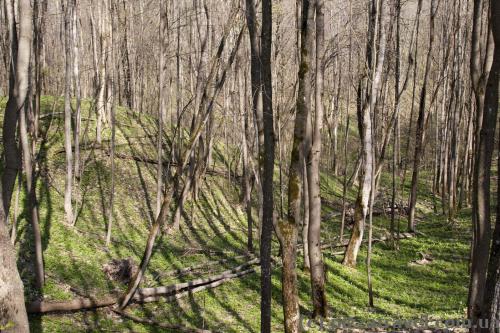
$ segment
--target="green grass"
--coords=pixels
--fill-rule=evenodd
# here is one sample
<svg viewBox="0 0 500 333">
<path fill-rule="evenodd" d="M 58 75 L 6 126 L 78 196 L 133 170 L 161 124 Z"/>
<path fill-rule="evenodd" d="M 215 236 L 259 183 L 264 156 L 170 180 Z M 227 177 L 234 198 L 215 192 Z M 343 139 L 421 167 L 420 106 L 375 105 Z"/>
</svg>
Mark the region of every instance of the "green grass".
<svg viewBox="0 0 500 333">
<path fill-rule="evenodd" d="M 37 188 L 47 281 L 43 293 L 46 300 L 66 300 L 77 297 L 74 289 L 97 297 L 113 292 L 121 292 L 127 287 L 118 282 L 108 280 L 101 267 L 115 258 L 131 258 L 138 264 L 145 245 L 148 229 L 155 214 L 156 200 L 156 165 L 116 158 L 116 186 L 113 235 L 110 248 L 105 247 L 110 178 L 110 158 L 101 150 L 89 149 L 95 135 L 92 121 L 83 140 L 82 158 L 85 162 L 79 188 L 76 192 L 78 218 L 75 228 L 64 223 L 63 199 L 65 163 L 63 144 L 62 117 L 54 117 L 51 123 L 46 117 L 41 124 L 45 130 L 50 126 L 42 151 L 40 165 L 46 171 L 38 181 Z M 367 283 L 365 260 L 366 248 L 362 247 L 356 271 L 340 265 L 341 257 L 325 250 L 324 256 L 327 273 L 327 293 L 331 317 L 355 317 L 361 320 L 398 318 L 411 319 L 425 315 L 442 319 L 463 317 L 466 305 L 470 212 L 466 211 L 458 215 L 456 223 L 451 225 L 441 216 L 433 213 L 428 174 L 422 172 L 417 213 L 419 221 L 418 230 L 424 234 L 415 238 L 400 241 L 398 252 L 383 243 L 375 244 L 372 260 L 373 287 L 375 294 L 375 309 L 368 308 Z M 155 250 L 142 286 L 154 286 L 189 280 L 199 275 L 158 278 L 161 272 L 223 258 L 232 258 L 246 252 L 246 217 L 240 201 L 239 183 L 220 176 L 208 176 L 197 201 L 189 200 L 184 213 L 180 232 L 173 236 L 163 236 L 157 240 Z M 253 274 L 226 283 L 217 288 L 197 293 L 175 301 L 130 306 L 129 310 L 139 317 L 152 317 L 160 321 L 228 332 L 259 332 L 259 274 Z M 29 317 L 33 332 L 78 332 L 91 331 L 140 332 L 165 332 L 157 327 L 138 324 L 118 316 L 108 309 L 92 311 Z M 155 158 L 157 132 L 154 118 L 136 114 L 124 108 L 117 108 L 117 130 L 116 143 L 118 152 Z M 25 199 L 21 192 L 18 225 L 19 266 L 28 301 L 40 296 L 33 289 L 32 242 L 30 227 L 26 222 Z M 324 216 L 332 212 L 339 212 L 342 194 L 342 178 L 323 171 L 321 178 Z M 282 332 L 281 277 L 280 267 L 273 269 L 273 331 Z M 308 316 L 311 312 L 309 275 L 299 269 L 299 284 L 301 313 Z M 323 242 L 335 242 L 339 234 L 341 217 L 337 214 L 323 222 Z M 45 96 L 42 100 L 43 114 L 62 111 L 62 101 Z M 226 166 L 224 142 L 217 144 L 214 153 L 215 168 L 224 171 Z M 374 221 L 375 237 L 385 234 L 389 224 L 388 216 L 377 216 Z M 419 252 L 433 255 L 434 260 L 430 265 L 416 266 L 410 263 L 420 258 Z M 390 176 L 383 174 L 379 196 L 389 198 Z M 215 271 L 205 272 L 205 276 L 238 265 L 243 259 L 229 261 Z M 352 204 L 358 191 L 354 187 L 347 190 L 347 202 Z M 95 118 L 89 112 L 90 102 L 84 101 L 83 117 Z M 109 143 L 110 130 L 106 127 L 103 137 L 104 146 Z M 0 97 L 0 109 L 4 108 L 6 99 Z M 403 231 L 407 223 L 404 218 L 400 222 Z M 299 255 L 298 267 L 302 268 L 302 259 Z M 273 246 L 274 254 L 278 251 L 276 241 Z"/>
</svg>

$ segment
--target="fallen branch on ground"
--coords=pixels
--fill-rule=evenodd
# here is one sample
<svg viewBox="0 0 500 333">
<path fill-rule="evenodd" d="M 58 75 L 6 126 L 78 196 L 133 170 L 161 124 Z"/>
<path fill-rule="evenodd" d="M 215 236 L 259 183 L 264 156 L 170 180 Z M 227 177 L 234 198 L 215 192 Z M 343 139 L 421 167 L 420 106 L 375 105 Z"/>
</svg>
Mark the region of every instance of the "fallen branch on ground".
<svg viewBox="0 0 500 333">
<path fill-rule="evenodd" d="M 133 298 L 136 300 L 142 301 L 148 297 L 153 296 L 166 295 L 179 292 L 187 288 L 192 288 L 198 286 L 207 284 L 212 282 L 230 277 L 235 277 L 235 273 L 240 272 L 249 267 L 260 262 L 260 259 L 255 258 L 247 262 L 230 270 L 225 271 L 220 274 L 206 278 L 201 278 L 197 279 L 187 282 L 175 284 L 172 285 L 159 287 L 138 289 Z"/>
<path fill-rule="evenodd" d="M 169 301 L 181 298 L 192 293 L 211 288 L 214 288 L 232 279 L 246 275 L 255 271 L 255 269 L 249 267 L 253 265 L 259 264 L 259 259 L 255 258 L 241 265 L 211 277 L 198 279 L 187 282 L 174 284 L 162 287 L 138 289 L 132 299 L 133 303 L 143 303 L 161 300 Z M 37 301 L 27 304 L 27 309 L 28 313 L 64 312 L 100 308 L 114 305 L 119 302 L 119 297 L 113 296 L 106 296 L 101 299 L 89 298 L 83 298 L 66 301 L 57 302 L 45 301 Z"/>
</svg>

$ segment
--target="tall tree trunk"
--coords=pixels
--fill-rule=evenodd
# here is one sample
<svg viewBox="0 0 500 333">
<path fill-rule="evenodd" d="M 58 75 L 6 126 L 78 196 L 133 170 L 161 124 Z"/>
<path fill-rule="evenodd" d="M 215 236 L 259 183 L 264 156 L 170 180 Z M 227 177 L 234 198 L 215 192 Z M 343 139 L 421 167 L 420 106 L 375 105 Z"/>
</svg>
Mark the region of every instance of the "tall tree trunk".
<svg viewBox="0 0 500 333">
<path fill-rule="evenodd" d="M 308 237 L 309 247 L 309 253 L 311 269 L 311 283 L 313 307 L 313 317 L 321 316 L 326 318 L 327 308 L 327 303 L 325 291 L 325 274 L 321 249 L 321 210 L 320 177 L 321 137 L 323 122 L 323 75 L 324 69 L 322 61 L 324 49 L 324 4 L 323 0 L 316 0 L 315 4 L 316 16 L 316 49 L 315 60 L 316 64 L 315 91 L 315 116 L 311 148 L 308 159 L 308 179 L 310 208 Z"/>
<path fill-rule="evenodd" d="M 160 3 L 160 25 L 159 32 L 160 44 L 159 67 L 159 98 L 158 121 L 157 152 L 158 163 L 157 168 L 157 194 L 156 217 L 160 213 L 163 196 L 163 128 L 164 118 L 166 114 L 166 91 L 165 87 L 166 79 L 165 81 L 166 66 L 165 62 L 166 44 L 167 43 L 166 39 L 168 35 L 167 29 L 168 17 L 168 9 L 166 3 Z M 174 145 L 172 141 L 172 148 Z"/>
<path fill-rule="evenodd" d="M 110 98 L 109 99 L 111 104 L 109 109 L 110 113 L 109 115 L 111 130 L 110 154 L 111 174 L 108 212 L 106 240 L 105 244 L 108 248 L 111 242 L 114 208 L 115 184 L 115 145 L 116 127 L 115 120 L 117 88 L 116 79 L 117 69 L 114 45 L 114 30 L 113 17 L 115 16 L 113 12 L 112 0 L 110 0 L 109 12 L 105 15 L 109 15 L 107 19 L 110 44 L 110 73 L 108 86 Z"/>
<path fill-rule="evenodd" d="M 247 218 L 247 249 L 249 253 L 253 253 L 253 224 L 251 200 L 251 190 L 250 174 L 247 138 L 249 138 L 249 134 L 248 113 L 246 112 L 245 101 L 245 88 L 242 70 L 240 69 L 238 73 L 239 111 L 240 111 L 240 115 L 242 131 L 241 135 L 242 139 L 242 158 L 243 162 L 242 164 L 243 180 L 242 178 L 243 186 L 243 201 Z"/>
<path fill-rule="evenodd" d="M 80 157 L 80 142 L 81 120 L 81 87 L 79 63 L 80 61 L 80 52 L 79 43 L 80 37 L 79 30 L 78 9 L 76 0 L 72 0 L 73 2 L 72 6 L 73 10 L 72 25 L 72 36 L 73 58 L 73 82 L 76 101 L 76 106 L 74 116 L 74 147 L 75 152 L 74 161 L 74 174 L 75 178 L 79 179 L 81 175 L 80 164 L 81 164 Z"/>
<path fill-rule="evenodd" d="M 485 93 L 493 54 L 494 44 L 488 32 L 488 41 L 485 50 L 481 50 L 481 30 L 482 0 L 475 0 L 473 11 L 471 55 L 471 81 L 474 92 L 476 113 L 475 156 L 473 180 L 472 207 L 472 229 L 473 233 L 471 251 L 470 282 L 468 300 L 468 317 L 474 322 L 484 317 L 484 295 L 482 291 L 485 287 L 488 262 L 488 255 L 491 235 L 490 214 L 490 169 L 493 150 L 492 140 L 493 141 L 496 122 L 496 118 L 490 109 L 486 111 L 485 104 Z M 485 58 L 481 60 L 481 54 L 485 54 Z"/>
<path fill-rule="evenodd" d="M 431 0 L 430 16 L 429 23 L 429 44 L 427 52 L 425 69 L 424 74 L 423 84 L 420 96 L 419 112 L 418 116 L 416 132 L 416 138 L 414 154 L 413 168 L 409 204 L 408 231 L 413 232 L 415 231 L 415 211 L 417 199 L 418 178 L 421 160 L 424 151 L 424 137 L 426 118 L 426 102 L 427 82 L 431 65 L 431 58 L 434 39 L 434 20 L 436 12 L 436 5 L 435 0 Z"/>
<path fill-rule="evenodd" d="M 4 148 L 3 155 L 5 166 L 2 176 L 2 198 L 4 215 L 2 220 L 5 224 L 9 215 L 11 200 L 16 179 L 18 173 L 21 168 L 21 155 L 16 140 L 16 132 L 19 112 L 25 104 L 28 91 L 29 77 L 28 79 L 31 42 L 31 9 L 25 0 L 21 4 L 22 16 L 20 12 L 20 23 L 19 28 L 22 32 L 18 42 L 17 29 L 14 6 L 14 1 L 5 1 L 5 6 L 9 30 L 9 35 L 11 54 L 9 81 L 9 96 L 5 110 L 2 135 Z M 30 21 L 28 25 L 27 18 Z"/>
<path fill-rule="evenodd" d="M 374 153 L 374 136 L 372 133 L 372 116 L 375 112 L 376 107 L 382 84 L 382 75 L 384 66 L 387 37 L 386 39 L 387 21 L 385 13 L 386 9 L 382 0 L 378 11 L 379 31 L 379 43 L 378 55 L 374 54 L 376 40 L 375 36 L 377 9 L 376 1 L 373 0 L 371 5 L 370 26 L 368 31 L 367 56 L 368 68 L 367 72 L 371 75 L 371 86 L 367 82 L 366 92 L 366 99 L 358 107 L 358 124 L 362 141 L 363 157 L 364 160 L 362 180 L 355 205 L 354 222 L 352 234 L 343 259 L 343 264 L 350 267 L 355 267 L 358 253 L 360 248 L 363 236 L 366 216 L 368 211 L 368 207 L 372 183 L 372 175 L 376 175 L 371 168 L 375 168 Z M 372 69 L 373 63 L 375 63 L 375 67 Z"/>
<path fill-rule="evenodd" d="M 5 168 L 2 177 L 2 183 L 0 187 L 3 203 L 0 208 L 0 250 L 2 261 L 0 269 L 0 307 L 3 313 L 0 319 L 0 326 L 13 325 L 13 332 L 29 332 L 29 326 L 24 301 L 24 294 L 23 285 L 17 268 L 15 251 L 10 241 L 6 224 L 9 213 L 11 197 L 18 172 L 21 167 L 21 160 L 16 141 L 16 130 L 19 111 L 23 108 L 28 92 L 28 81 L 30 52 L 32 35 L 32 17 L 30 0 L 20 0 L 18 9 L 20 38 L 18 42 L 14 6 L 14 1 L 4 1 L 7 18 L 11 51 L 11 57 L 9 79 L 9 98 L 5 110 L 3 126 L 3 139 L 4 149 L 3 154 Z"/>
<path fill-rule="evenodd" d="M 272 48 L 272 0 L 262 0 L 262 24 L 261 41 L 262 49 L 261 62 L 262 66 L 261 71 L 262 84 L 263 126 L 263 136 L 264 150 L 262 162 L 263 168 L 262 186 L 263 200 L 262 232 L 260 246 L 261 276 L 261 333 L 271 333 L 271 292 L 272 288 L 271 277 L 271 244 L 273 228 L 274 207 L 273 192 L 273 183 L 275 148 L 275 143 L 273 117 L 272 94 L 271 48 Z M 295 252 L 290 254 L 295 257 Z"/>
<path fill-rule="evenodd" d="M 299 221 L 301 220 L 301 191 L 303 187 L 303 179 L 304 153 L 306 149 L 310 149 L 310 143 L 306 143 L 306 127 L 309 121 L 311 94 L 311 57 L 310 52 L 313 48 L 314 42 L 313 36 L 314 28 L 314 1 L 302 0 L 300 59 L 298 77 L 299 83 L 296 105 L 296 110 L 291 157 L 289 169 L 288 192 L 288 206 L 287 219 L 279 221 L 276 229 L 280 240 L 283 264 L 282 275 L 283 308 L 285 323 L 285 332 L 299 332 L 299 310 L 296 269 L 296 247 Z M 310 242 L 306 239 L 308 245 L 310 248 Z M 309 227 L 307 233 L 310 238 Z"/>
<path fill-rule="evenodd" d="M 64 115 L 64 140 L 66 159 L 66 174 L 64 198 L 64 206 L 66 222 L 69 225 L 73 225 L 74 221 L 72 202 L 72 196 L 73 168 L 72 133 L 72 118 L 71 97 L 72 75 L 72 65 L 71 60 L 73 57 L 71 45 L 72 36 L 73 6 L 73 0 L 68 0 L 65 2 L 64 15 L 64 22 L 65 30 L 64 34 L 65 38 L 65 50 L 66 54 L 65 61 L 65 92 Z"/>
<path fill-rule="evenodd" d="M 251 78 L 252 109 L 257 127 L 257 131 L 256 142 L 257 140 L 258 169 L 255 176 L 259 178 L 257 182 L 261 186 L 257 186 L 259 217 L 259 239 L 262 228 L 262 219 L 263 195 L 262 191 L 263 182 L 262 178 L 263 176 L 264 136 L 262 95 L 261 62 L 261 44 L 259 40 L 257 16 L 256 15 L 256 5 L 255 0 L 245 0 L 246 7 L 245 8 L 246 20 L 249 32 L 251 59 L 251 66 L 250 70 Z"/>
<path fill-rule="evenodd" d="M 47 1 L 41 0 L 33 1 L 34 36 L 34 77 L 34 86 L 35 90 L 34 95 L 33 126 L 33 133 L 35 138 L 38 137 L 39 131 L 39 119 L 41 107 L 42 84 L 44 75 L 43 71 L 42 50 L 43 52 L 44 35 L 47 7 Z"/>
<path fill-rule="evenodd" d="M 480 145 L 480 149 L 478 153 L 486 155 L 484 166 L 481 161 L 478 166 L 483 166 L 487 172 L 485 176 L 489 178 L 489 171 L 491 168 L 491 155 L 494 149 L 494 141 L 499 103 L 500 60 L 500 1 L 490 0 L 490 12 L 491 28 L 495 44 L 492 64 L 485 92 L 485 96 L 483 116 L 483 127 L 481 130 Z M 488 271 L 484 294 L 484 306 L 480 316 L 490 320 L 490 323 L 497 323 L 500 318 L 500 195 L 500 178 L 498 179 L 497 196 L 496 221 L 489 258 Z M 481 183 L 484 187 L 484 191 L 489 195 L 483 199 L 489 203 L 490 197 L 489 183 Z M 495 332 L 495 328 L 490 328 L 489 332 Z M 490 159 L 488 162 L 488 154 L 490 154 Z"/>
</svg>

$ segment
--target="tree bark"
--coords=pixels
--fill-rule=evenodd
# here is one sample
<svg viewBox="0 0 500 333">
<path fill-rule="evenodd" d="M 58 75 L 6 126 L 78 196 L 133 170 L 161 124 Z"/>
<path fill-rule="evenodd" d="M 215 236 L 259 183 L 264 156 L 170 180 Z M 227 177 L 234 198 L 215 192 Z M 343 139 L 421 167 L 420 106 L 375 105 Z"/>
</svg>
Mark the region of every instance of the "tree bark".
<svg viewBox="0 0 500 333">
<path fill-rule="evenodd" d="M 13 191 L 17 175 L 22 165 L 20 152 L 16 140 L 16 132 L 19 113 L 25 104 L 28 91 L 28 80 L 30 52 L 32 35 L 31 30 L 31 10 L 26 1 L 21 2 L 20 25 L 20 38 L 18 42 L 18 36 L 14 7 L 14 1 L 5 1 L 5 6 L 9 30 L 9 35 L 11 54 L 9 81 L 9 96 L 5 110 L 2 135 L 4 148 L 3 155 L 5 162 L 5 167 L 2 176 L 2 196 L 4 216 L 2 216 L 2 222 L 6 223 L 8 218 Z"/>
<path fill-rule="evenodd" d="M 300 315 L 299 310 L 296 268 L 296 248 L 298 229 L 298 224 L 301 219 L 301 192 L 303 188 L 303 178 L 308 176 L 303 174 L 304 166 L 305 150 L 310 150 L 310 143 L 306 143 L 307 138 L 306 128 L 310 120 L 311 82 L 311 53 L 314 43 L 314 1 L 302 0 L 300 58 L 298 77 L 298 91 L 296 103 L 296 112 L 293 136 L 293 144 L 289 169 L 288 192 L 288 206 L 287 219 L 279 221 L 276 229 L 280 242 L 283 262 L 282 275 L 283 308 L 285 323 L 285 333 L 298 332 Z M 308 239 L 310 226 L 307 230 L 308 237 L 304 240 L 310 246 Z M 311 210 L 309 206 L 308 212 L 303 212 L 309 214 Z"/>
<path fill-rule="evenodd" d="M 261 275 L 261 333 L 271 333 L 271 293 L 272 289 L 271 274 L 271 244 L 273 228 L 274 207 L 273 192 L 274 158 L 275 160 L 275 143 L 273 117 L 272 90 L 271 54 L 272 42 L 272 0 L 262 0 L 262 21 L 261 44 L 262 48 L 261 61 L 262 95 L 263 115 L 262 119 L 263 125 L 263 139 L 264 149 L 262 161 L 263 170 L 262 185 L 263 201 L 262 208 L 263 212 L 262 217 L 262 231 L 260 247 Z M 295 252 L 290 254 L 295 256 Z"/>
<path fill-rule="evenodd" d="M 413 167 L 409 204 L 408 227 L 409 232 L 415 232 L 415 211 L 417 199 L 417 194 L 419 170 L 423 153 L 424 137 L 426 118 L 426 101 L 427 83 L 431 65 L 431 58 L 434 40 L 434 20 L 436 12 L 436 5 L 435 0 L 431 0 L 430 16 L 429 23 L 429 44 L 427 52 L 423 83 L 420 95 L 419 113 L 417 123 Z"/>
<path fill-rule="evenodd" d="M 248 151 L 247 138 L 249 138 L 249 131 L 248 116 L 245 105 L 245 88 L 242 70 L 240 69 L 238 75 L 239 109 L 240 113 L 242 133 L 241 132 L 242 144 L 242 166 L 243 180 L 242 178 L 243 186 L 243 201 L 247 218 L 247 249 L 249 253 L 253 253 L 253 224 L 251 200 L 251 191 L 252 193 L 250 178 L 250 171 L 248 159 L 249 159 Z"/>
<path fill-rule="evenodd" d="M 72 193 L 73 189 L 72 185 L 73 179 L 73 168 L 72 133 L 72 114 L 71 101 L 72 71 L 73 73 L 72 62 L 73 54 L 71 44 L 72 37 L 73 5 L 73 0 L 66 0 L 64 8 L 64 22 L 65 30 L 64 34 L 65 40 L 65 80 L 64 125 L 64 140 L 66 160 L 66 173 L 64 199 L 64 206 L 66 222 L 69 225 L 73 225 L 74 221 L 72 202 Z"/>
<path fill-rule="evenodd" d="M 325 291 L 325 274 L 321 249 L 321 205 L 320 180 L 321 134 L 323 123 L 323 76 L 324 68 L 323 64 L 324 40 L 324 0 L 315 0 L 316 22 L 316 49 L 315 60 L 316 66 L 315 81 L 315 109 L 314 126 L 312 136 L 312 143 L 308 158 L 308 165 L 309 207 L 310 211 L 309 218 L 309 228 L 308 232 L 309 254 L 311 269 L 311 288 L 313 307 L 313 317 L 321 316 L 326 318 L 327 310 L 327 303 Z"/>
<path fill-rule="evenodd" d="M 0 329 L 9 332 L 29 333 L 29 325 L 24 300 L 24 288 L 17 269 L 16 260 L 16 254 L 13 246 L 10 241 L 6 224 L 0 220 L 0 311 Z"/>
<path fill-rule="evenodd" d="M 489 149 L 484 151 L 488 153 L 493 151 L 495 129 L 499 104 L 500 59 L 500 4 L 498 1 L 490 0 L 490 13 L 491 27 L 495 45 L 492 64 L 485 92 L 485 99 L 483 115 L 483 125 L 480 146 L 487 145 Z M 492 243 L 489 258 L 488 271 L 485 289 L 484 311 L 482 317 L 496 322 L 500 319 L 500 196 L 497 195 L 496 220 Z M 489 332 L 495 332 L 495 329 L 490 328 Z M 492 165 L 485 165 L 489 170 Z M 489 194 L 489 187 L 485 192 Z M 497 184 L 500 186 L 500 177 Z M 489 196 L 484 200 L 489 200 Z M 481 149 L 479 153 L 484 152 Z"/>
<path fill-rule="evenodd" d="M 255 0 L 245 0 L 245 12 L 247 25 L 249 33 L 251 60 L 251 69 L 250 67 L 251 81 L 252 109 L 257 127 L 257 134 L 256 138 L 257 144 L 257 163 L 257 173 L 254 175 L 259 178 L 257 182 L 261 186 L 257 186 L 259 217 L 259 231 L 258 236 L 260 239 L 262 227 L 263 188 L 262 190 L 263 182 L 263 167 L 264 145 L 263 105 L 262 94 L 261 45 L 258 32 L 259 31 L 256 13 L 256 5 Z"/>
<path fill-rule="evenodd" d="M 485 110 L 485 92 L 492 60 L 494 46 L 493 41 L 489 38 L 486 48 L 486 52 L 480 50 L 482 0 L 474 0 L 471 54 L 471 81 L 474 92 L 476 112 L 475 156 L 473 180 L 472 207 L 472 228 L 473 234 L 471 250 L 470 282 L 468 300 L 468 317 L 474 322 L 485 315 L 484 310 L 484 292 L 488 262 L 488 255 L 491 236 L 490 213 L 490 169 L 493 150 L 492 142 L 496 125 L 496 118 L 492 110 Z M 483 52 L 485 59 L 481 59 Z M 489 113 L 484 116 L 485 111 Z"/>
<path fill-rule="evenodd" d="M 375 25 L 377 13 L 377 6 L 376 1 L 372 1 L 370 25 L 368 33 L 367 53 L 368 72 L 371 76 L 371 86 L 367 82 L 366 92 L 366 100 L 358 105 L 358 124 L 362 141 L 363 157 L 364 160 L 362 180 L 355 205 L 354 224 L 350 240 L 343 260 L 343 264 L 350 267 L 355 267 L 358 253 L 363 237 L 366 216 L 368 211 L 368 206 L 373 183 L 371 178 L 376 174 L 372 168 L 375 168 L 374 149 L 374 136 L 372 133 L 372 116 L 375 112 L 380 91 L 382 84 L 382 75 L 384 66 L 387 38 L 386 39 L 387 22 L 384 1 L 381 1 L 378 13 L 379 27 L 379 46 L 378 55 L 374 54 L 376 40 L 375 37 Z M 371 68 L 373 63 L 375 63 L 375 68 Z"/>
</svg>

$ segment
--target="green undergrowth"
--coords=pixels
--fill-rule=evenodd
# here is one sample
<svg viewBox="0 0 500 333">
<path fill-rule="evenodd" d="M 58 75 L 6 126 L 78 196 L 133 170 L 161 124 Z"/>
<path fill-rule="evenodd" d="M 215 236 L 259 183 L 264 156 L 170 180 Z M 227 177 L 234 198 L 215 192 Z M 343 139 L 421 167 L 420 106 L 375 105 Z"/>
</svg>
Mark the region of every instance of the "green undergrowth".
<svg viewBox="0 0 500 333">
<path fill-rule="evenodd" d="M 78 217 L 74 228 L 65 223 L 63 205 L 65 158 L 63 143 L 62 99 L 42 97 L 42 114 L 53 114 L 42 119 L 42 130 L 48 134 L 38 141 L 40 173 L 37 186 L 46 275 L 43 297 L 47 300 L 70 300 L 82 294 L 97 297 L 124 292 L 126 286 L 123 282 L 109 280 L 102 268 L 113 259 L 131 258 L 135 263 L 139 263 L 146 241 L 149 228 L 156 214 L 156 165 L 125 158 L 116 158 L 112 243 L 109 249 L 104 245 L 109 212 L 110 164 L 108 153 L 110 128 L 104 130 L 102 147 L 93 147 L 95 136 L 95 123 L 89 100 L 83 102 L 83 118 L 92 118 L 87 129 L 84 120 L 82 144 L 83 171 L 75 191 L 75 211 Z M 361 249 L 356 270 L 341 266 L 340 248 L 326 249 L 324 253 L 327 275 L 326 291 L 332 317 L 355 317 L 361 320 L 397 318 L 411 319 L 425 315 L 442 319 L 463 317 L 467 292 L 467 261 L 470 232 L 470 212 L 464 209 L 453 224 L 433 212 L 433 197 L 428 193 L 430 175 L 422 174 L 417 211 L 419 236 L 397 242 L 399 250 L 394 250 L 387 242 L 374 245 L 372 268 L 375 308 L 368 308 L 366 265 L 366 246 Z M 212 168 L 221 172 L 208 174 L 196 201 L 190 199 L 186 206 L 179 232 L 174 235 L 163 235 L 157 239 L 154 253 L 141 287 L 159 286 L 212 275 L 240 264 L 246 260 L 246 215 L 240 201 L 240 184 L 237 178 L 227 176 L 226 169 L 237 161 L 225 159 L 227 152 L 235 153 L 236 149 L 228 150 L 221 141 L 215 145 Z M 259 287 L 260 280 L 258 272 L 225 283 L 218 287 L 190 295 L 175 301 L 130 306 L 128 311 L 139 317 L 150 318 L 163 322 L 227 332 L 258 332 L 260 323 Z M 30 317 L 32 332 L 74 332 L 97 331 L 128 332 L 169 332 L 154 326 L 139 324 L 119 316 L 107 309 Z M 155 159 L 157 131 L 154 118 L 117 107 L 116 151 L 123 155 Z M 323 210 L 323 243 L 337 243 L 339 235 L 343 177 L 324 171 L 321 176 Z M 19 200 L 16 245 L 19 251 L 18 263 L 28 301 L 42 297 L 34 289 L 33 274 L 33 244 L 31 228 L 26 221 L 26 201 L 22 190 Z M 283 325 L 281 302 L 280 266 L 273 269 L 273 332 L 281 332 Z M 311 315 L 309 275 L 302 270 L 303 260 L 299 254 L 298 264 L 301 313 L 305 316 Z M 224 263 L 193 274 L 181 276 L 167 276 L 164 272 L 226 258 Z M 390 217 L 381 214 L 374 217 L 374 238 L 386 235 Z M 383 174 L 378 204 L 390 197 L 390 175 Z M 346 202 L 352 206 L 357 194 L 356 186 L 347 190 Z M 430 255 L 433 259 L 428 265 L 418 265 L 413 262 L 422 258 L 421 254 Z M 406 220 L 404 216 L 398 219 L 401 231 L 405 230 Z M 346 221 L 346 239 L 349 235 L 350 224 Z M 277 256 L 278 246 L 274 240 L 273 251 Z M 169 137 L 165 136 L 165 147 L 168 152 Z M 407 195 L 409 185 L 405 184 L 403 198 Z M 0 109 L 5 107 L 5 98 L 0 100 Z"/>
</svg>

